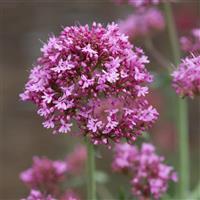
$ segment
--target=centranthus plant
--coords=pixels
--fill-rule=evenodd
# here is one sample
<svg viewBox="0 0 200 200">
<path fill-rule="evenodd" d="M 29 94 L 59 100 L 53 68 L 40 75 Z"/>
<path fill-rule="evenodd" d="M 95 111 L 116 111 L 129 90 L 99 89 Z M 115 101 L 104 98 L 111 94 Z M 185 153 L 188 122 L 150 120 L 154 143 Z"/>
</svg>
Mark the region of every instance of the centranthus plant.
<svg viewBox="0 0 200 200">
<path fill-rule="evenodd" d="M 177 182 L 180 186 L 180 192 L 176 198 L 186 198 L 190 196 L 189 179 L 189 155 L 187 111 L 187 102 L 180 98 L 189 97 L 194 98 L 200 94 L 200 59 L 199 50 L 200 32 L 198 28 L 193 29 L 191 36 L 184 36 L 180 38 L 181 47 L 188 55 L 182 59 L 171 7 L 170 1 L 152 0 L 115 0 L 118 5 L 126 3 L 132 6 L 134 12 L 125 20 L 120 20 L 118 24 L 112 23 L 105 26 L 95 22 L 91 25 L 80 25 L 65 27 L 58 36 L 51 36 L 41 49 L 41 55 L 31 71 L 24 91 L 19 97 L 24 101 L 32 101 L 37 107 L 37 114 L 43 118 L 43 126 L 48 129 L 52 129 L 54 134 L 68 134 L 81 136 L 86 140 L 87 150 L 83 147 L 76 148 L 75 152 L 64 160 L 52 161 L 45 157 L 34 157 L 32 167 L 20 174 L 20 178 L 30 189 L 30 193 L 26 200 L 77 200 L 81 199 L 72 187 L 63 189 L 62 185 L 81 172 L 82 165 L 87 159 L 87 200 L 96 200 L 95 146 L 103 144 L 110 148 L 114 145 L 114 159 L 112 163 L 113 171 L 123 173 L 130 177 L 130 182 L 132 197 L 141 200 L 160 199 L 164 196 L 168 189 L 170 181 Z M 179 140 L 180 166 L 177 174 L 174 168 L 164 163 L 164 157 L 158 155 L 155 150 L 155 146 L 149 143 L 142 143 L 140 148 L 131 143 L 143 140 L 142 133 L 147 132 L 158 118 L 158 112 L 148 101 L 147 95 L 150 91 L 149 86 L 153 81 L 153 77 L 146 66 L 150 62 L 143 49 L 135 46 L 135 39 L 144 39 L 142 44 L 160 65 L 170 66 L 167 59 L 154 47 L 152 39 L 158 31 L 163 31 L 167 27 L 174 57 L 173 67 L 177 66 L 172 73 L 169 67 L 166 73 L 168 77 L 172 79 L 172 86 L 180 97 L 176 101 L 178 108 L 177 125 Z M 156 6 L 164 4 L 166 20 L 162 11 Z M 72 132 L 72 126 L 78 127 L 79 135 Z"/>
<path fill-rule="evenodd" d="M 78 124 L 81 132 L 84 136 L 88 136 L 94 144 L 108 144 L 109 140 L 118 141 L 123 138 L 134 141 L 141 132 L 147 130 L 157 118 L 158 114 L 156 110 L 148 103 L 145 97 L 148 92 L 147 84 L 152 82 L 152 76 L 147 70 L 145 66 L 149 61 L 141 49 L 130 44 L 128 37 L 120 32 L 117 24 L 112 23 L 105 28 L 100 24 L 94 23 L 90 29 L 88 25 L 82 26 L 78 26 L 66 27 L 58 37 L 53 36 L 41 49 L 42 55 L 38 60 L 36 66 L 32 69 L 24 92 L 20 95 L 22 100 L 29 100 L 35 103 L 38 109 L 38 114 L 44 118 L 43 127 L 54 129 L 54 133 L 66 133 L 70 132 L 73 120 Z M 102 105 L 107 103 L 107 106 Z"/>
<path fill-rule="evenodd" d="M 64 184 L 67 180 L 69 183 L 71 179 L 74 179 L 74 176 L 79 176 L 83 171 L 85 163 L 86 157 L 86 150 L 84 146 L 79 146 L 63 160 L 59 160 L 53 161 L 45 157 L 33 157 L 33 163 L 32 167 L 24 171 L 20 175 L 20 179 L 27 187 L 31 189 L 30 193 L 28 197 L 23 200 L 52 200 L 56 199 L 63 200 L 78 200 L 81 198 L 75 192 L 73 188 L 64 188 Z"/>
<path fill-rule="evenodd" d="M 163 157 L 157 155 L 155 151 L 155 147 L 151 144 L 147 143 L 143 143 L 140 149 L 132 145 L 125 143 L 122 144 L 117 144 L 114 149 L 114 157 L 112 165 L 113 171 L 123 173 L 127 175 L 132 179 L 131 182 L 132 194 L 137 197 L 141 200 L 144 199 L 149 199 L 151 196 L 155 199 L 160 199 L 167 190 L 168 186 L 168 182 L 171 180 L 177 182 L 177 175 L 171 166 L 166 165 L 163 163 L 164 159 Z"/>
</svg>

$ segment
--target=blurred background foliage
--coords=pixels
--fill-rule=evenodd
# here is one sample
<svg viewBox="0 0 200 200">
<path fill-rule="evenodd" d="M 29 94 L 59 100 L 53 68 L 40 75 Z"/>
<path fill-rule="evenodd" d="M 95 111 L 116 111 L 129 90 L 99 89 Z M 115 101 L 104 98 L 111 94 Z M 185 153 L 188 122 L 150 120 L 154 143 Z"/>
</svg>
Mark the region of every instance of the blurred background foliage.
<svg viewBox="0 0 200 200">
<path fill-rule="evenodd" d="M 109 0 L 19 0 L 0 0 L 0 107 L 0 184 L 0 200 L 11 200 L 18 199 L 27 195 L 28 191 L 18 178 L 19 173 L 30 166 L 34 155 L 44 155 L 52 159 L 62 159 L 78 143 L 84 143 L 81 138 L 64 135 L 52 135 L 51 132 L 43 128 L 41 122 L 41 118 L 36 114 L 34 106 L 30 103 L 21 103 L 18 96 L 22 91 L 28 75 L 28 72 L 40 54 L 39 50 L 42 45 L 42 41 L 46 41 L 49 35 L 53 34 L 57 35 L 60 31 L 62 26 L 68 26 L 76 24 L 90 24 L 95 21 L 105 24 L 125 18 L 132 12 L 132 8 L 126 5 L 120 6 L 115 5 Z M 150 139 L 157 147 L 160 154 L 165 154 L 167 162 L 177 167 L 177 152 L 176 113 L 176 106 L 174 102 L 175 94 L 170 85 L 170 79 L 164 66 L 160 66 L 153 58 L 149 49 L 144 46 L 144 39 L 139 39 L 133 43 L 142 47 L 150 58 L 151 62 L 148 66 L 155 76 L 155 81 L 152 85 L 152 93 L 149 98 L 153 105 L 158 109 L 160 116 L 158 121 L 146 136 L 139 139 L 139 142 Z M 110 166 L 111 166 L 112 152 L 105 147 L 98 147 L 97 164 L 98 195 L 103 199 L 110 199 L 112 194 L 116 197 L 122 198 L 124 188 L 130 188 L 129 183 L 127 179 L 120 175 L 112 174 Z M 194 100 L 189 100 L 190 143 L 190 158 L 192 181 L 192 189 L 198 181 L 200 165 L 199 157 L 200 127 L 200 108 L 199 97 Z M 200 20 L 199 0 L 182 1 L 173 4 L 174 11 L 179 33 L 181 35 L 188 32 L 191 28 L 195 27 Z M 152 39 L 154 44 L 158 50 L 164 53 L 170 61 L 172 56 L 167 38 L 167 30 L 156 34 Z M 86 190 L 84 179 L 78 178 L 67 184 L 78 186 L 81 193 L 84 199 Z M 174 68 L 172 64 L 168 68 Z M 171 193 L 173 193 L 173 187 L 171 187 Z"/>
</svg>

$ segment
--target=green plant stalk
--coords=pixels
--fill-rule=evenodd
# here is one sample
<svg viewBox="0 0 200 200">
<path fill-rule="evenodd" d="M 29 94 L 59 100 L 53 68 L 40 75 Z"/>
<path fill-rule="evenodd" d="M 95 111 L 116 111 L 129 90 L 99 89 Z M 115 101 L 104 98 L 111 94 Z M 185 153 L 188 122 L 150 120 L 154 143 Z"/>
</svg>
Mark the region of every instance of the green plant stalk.
<svg viewBox="0 0 200 200">
<path fill-rule="evenodd" d="M 96 200 L 96 190 L 95 173 L 95 153 L 94 146 L 89 140 L 88 138 L 86 142 L 87 144 L 87 199 L 90 200 Z"/>
<path fill-rule="evenodd" d="M 184 99 L 178 98 L 177 100 L 178 114 L 177 119 L 178 117 L 178 125 L 177 125 L 179 137 L 179 154 L 180 158 L 179 167 L 180 172 L 179 176 L 180 188 L 180 195 L 183 199 L 188 194 L 189 190 L 189 176 L 189 145 L 188 124 L 188 112 L 187 101 Z M 165 10 L 168 29 L 172 51 L 174 57 L 174 61 L 177 67 L 180 62 L 181 55 L 179 46 L 179 42 L 177 37 L 177 33 L 175 25 L 171 6 L 169 2 L 165 2 L 164 7 Z"/>
</svg>

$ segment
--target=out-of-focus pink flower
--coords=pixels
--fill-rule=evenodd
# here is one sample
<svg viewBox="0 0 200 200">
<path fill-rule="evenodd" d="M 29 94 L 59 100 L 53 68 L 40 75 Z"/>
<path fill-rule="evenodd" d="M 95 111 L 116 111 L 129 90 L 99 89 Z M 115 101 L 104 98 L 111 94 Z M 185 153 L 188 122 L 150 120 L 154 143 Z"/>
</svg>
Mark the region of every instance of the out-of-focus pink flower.
<svg viewBox="0 0 200 200">
<path fill-rule="evenodd" d="M 142 6 L 142 8 L 147 6 L 156 5 L 162 0 L 113 0 L 114 2 L 118 4 L 127 3 L 132 6 L 136 8 L 141 8 Z"/>
<path fill-rule="evenodd" d="M 85 146 L 77 146 L 73 152 L 68 155 L 66 160 L 68 168 L 68 172 L 71 174 L 78 174 L 84 169 L 85 163 L 87 156 L 87 154 Z"/>
<path fill-rule="evenodd" d="M 171 180 L 177 182 L 177 176 L 175 172 L 171 166 L 166 165 L 163 163 L 164 159 L 163 157 L 157 155 L 155 151 L 155 147 L 151 144 L 147 143 L 143 143 L 140 150 L 136 149 L 138 148 L 125 143 L 123 144 L 117 144 L 115 148 L 115 152 L 114 159 L 112 166 L 114 171 L 124 172 L 124 168 L 132 178 L 131 182 L 133 195 L 141 199 L 146 199 L 152 197 L 156 199 L 160 199 L 167 190 L 168 186 L 168 182 Z"/>
<path fill-rule="evenodd" d="M 183 51 L 196 53 L 200 52 L 200 28 L 196 28 L 191 31 L 191 35 L 189 36 L 182 36 L 180 39 L 181 47 Z"/>
<path fill-rule="evenodd" d="M 63 181 L 65 174 L 67 170 L 67 166 L 66 162 L 62 161 L 52 161 L 44 157 L 43 158 L 35 157 L 33 159 L 33 166 L 20 174 L 20 178 L 28 187 L 41 190 L 49 194 L 56 194 L 58 189 L 58 184 L 62 181 Z"/>
<path fill-rule="evenodd" d="M 182 97 L 188 96 L 188 97 L 192 98 L 200 93 L 200 56 L 196 56 L 192 55 L 191 57 L 186 57 L 184 60 L 183 58 L 181 63 L 176 70 L 172 73 L 173 81 L 173 86 L 176 91 L 176 93 Z"/>
<path fill-rule="evenodd" d="M 165 25 L 164 17 L 163 16 L 162 12 L 155 8 L 150 8 L 150 9 L 140 12 L 135 13 L 129 16 L 128 17 L 127 19 L 120 21 L 119 25 L 120 31 L 126 34 L 132 39 L 134 39 L 138 37 L 142 37 L 150 34 L 153 32 L 157 31 L 161 31 L 164 29 Z"/>
<path fill-rule="evenodd" d="M 162 0 L 128 0 L 129 4 L 133 6 L 138 8 L 141 7 L 152 5 L 156 5 Z"/>
<path fill-rule="evenodd" d="M 26 198 L 20 199 L 23 200 L 57 200 L 54 198 L 50 195 L 43 195 L 40 191 L 36 190 L 31 190 L 31 191 L 28 197 Z"/>
<path fill-rule="evenodd" d="M 112 164 L 112 167 L 114 171 L 123 172 L 125 172 L 130 169 L 131 166 L 132 168 L 132 164 L 135 159 L 135 158 L 138 154 L 138 149 L 134 146 L 129 145 L 128 143 L 123 143 L 125 144 L 117 144 L 115 147 L 114 151 L 115 155 L 114 160 Z"/>
<path fill-rule="evenodd" d="M 105 28 L 100 24 L 94 23 L 90 29 L 88 25 L 82 26 L 78 26 L 66 27 L 58 37 L 51 37 L 41 50 L 43 55 L 38 59 L 37 65 L 32 69 L 24 92 L 20 95 L 22 100 L 29 100 L 36 104 L 38 108 L 38 114 L 42 116 L 45 120 L 43 124 L 45 128 L 52 128 L 55 132 L 66 133 L 70 132 L 73 120 L 77 122 L 82 134 L 89 136 L 94 144 L 108 144 L 109 140 L 119 141 L 121 139 L 125 138 L 129 140 L 135 139 L 137 135 L 151 126 L 157 118 L 157 111 L 145 100 L 145 96 L 148 91 L 147 85 L 152 81 L 152 77 L 144 66 L 149 62 L 142 49 L 136 48 L 128 41 L 128 37 L 120 32 L 118 25 L 111 23 Z M 105 121 L 101 121 L 101 117 L 96 117 L 95 113 L 98 105 L 112 98 L 117 99 L 122 102 L 124 108 L 110 109 L 104 110 L 103 115 L 105 115 Z M 119 113 L 122 113 L 123 117 L 118 117 Z M 128 114 L 125 110 L 129 110 Z"/>
<path fill-rule="evenodd" d="M 61 196 L 60 200 L 80 200 L 80 197 L 73 191 L 71 190 L 69 190 L 65 192 L 64 195 Z"/>
</svg>

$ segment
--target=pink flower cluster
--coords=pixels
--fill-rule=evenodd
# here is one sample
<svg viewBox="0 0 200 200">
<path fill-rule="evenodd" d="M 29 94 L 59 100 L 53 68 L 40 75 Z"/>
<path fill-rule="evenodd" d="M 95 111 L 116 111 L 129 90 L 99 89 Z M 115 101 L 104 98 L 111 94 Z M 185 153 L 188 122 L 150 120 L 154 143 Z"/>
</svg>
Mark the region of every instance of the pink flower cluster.
<svg viewBox="0 0 200 200">
<path fill-rule="evenodd" d="M 80 200 L 79 196 L 73 191 L 71 190 L 67 190 L 64 194 L 65 195 L 61 195 L 63 196 L 59 199 L 62 200 Z"/>
<path fill-rule="evenodd" d="M 26 200 L 53 200 L 54 198 L 62 200 L 79 200 L 78 196 L 71 190 L 67 190 L 64 195 L 60 187 L 63 182 L 71 175 L 72 176 L 80 174 L 81 170 L 84 166 L 86 158 L 86 149 L 82 146 L 78 146 L 72 153 L 68 155 L 65 161 L 53 161 L 43 157 L 42 158 L 36 157 L 33 158 L 33 163 L 32 167 L 26 170 L 20 174 L 20 178 L 28 187 L 32 189 L 29 196 Z"/>
<path fill-rule="evenodd" d="M 41 193 L 39 190 L 31 190 L 29 195 L 28 197 L 24 199 L 24 198 L 20 200 L 59 200 L 55 198 L 50 195 L 46 195 Z M 62 200 L 80 200 L 78 196 L 72 191 L 68 191 L 59 199 Z"/>
<path fill-rule="evenodd" d="M 182 97 L 188 96 L 192 99 L 195 95 L 199 95 L 200 91 L 200 56 L 195 56 L 193 55 L 191 56 L 181 60 L 183 61 L 181 63 L 176 70 L 172 73 L 173 81 L 173 86 L 176 91 L 176 93 Z"/>
<path fill-rule="evenodd" d="M 120 31 L 126 34 L 132 39 L 138 38 L 139 37 L 146 36 L 156 31 L 161 31 L 164 29 L 165 25 L 165 21 L 162 12 L 155 8 L 150 8 L 146 10 L 141 12 L 137 12 L 128 16 L 128 18 L 124 20 L 120 21 L 119 25 Z"/>
<path fill-rule="evenodd" d="M 191 52 L 195 53 L 196 52 L 200 52 L 200 28 L 196 28 L 191 31 L 191 35 L 189 36 L 183 36 L 180 38 L 181 48 L 182 50 L 187 52 Z"/>
<path fill-rule="evenodd" d="M 151 144 L 145 143 L 142 144 L 141 149 L 126 143 L 122 144 L 117 144 L 115 148 L 115 153 L 114 160 L 112 164 L 113 170 L 116 171 L 125 173 L 131 175 L 132 179 L 131 181 L 132 189 L 132 194 L 140 199 L 146 199 L 152 197 L 156 199 L 160 199 L 160 198 L 167 190 L 168 186 L 168 182 L 171 180 L 177 182 L 177 176 L 172 167 L 164 164 L 164 158 L 157 155 L 155 151 L 155 147 Z"/>
<path fill-rule="evenodd" d="M 144 86 L 152 81 L 152 77 L 146 69 L 145 64 L 149 62 L 141 49 L 134 47 L 129 42 L 127 36 L 121 34 L 117 25 L 113 23 L 104 28 L 101 24 L 94 23 L 90 29 L 88 25 L 66 27 L 58 37 L 51 37 L 41 50 L 43 55 L 38 59 L 37 65 L 32 69 L 24 92 L 20 95 L 22 100 L 28 100 L 34 102 L 38 108 L 38 114 L 44 118 L 44 127 L 54 129 L 54 133 L 68 133 L 71 129 L 73 120 L 77 122 L 83 135 L 88 135 L 94 144 L 102 143 L 107 144 L 109 139 L 117 141 L 124 137 L 130 140 L 135 140 L 137 135 L 151 126 L 157 118 L 158 114 L 156 110 L 145 100 L 145 96 L 148 92 L 148 87 Z M 103 108 L 108 101 L 113 105 Z M 101 114 L 98 112 L 100 106 Z"/>
<path fill-rule="evenodd" d="M 78 146 L 77 146 L 74 151 L 67 156 L 66 159 L 67 164 L 68 168 L 68 172 L 73 175 L 75 174 L 79 174 L 83 169 L 83 164 L 84 166 L 85 161 L 87 158 L 87 154 L 85 146 L 80 146 L 82 145 Z"/>
<path fill-rule="evenodd" d="M 113 0 L 118 4 L 127 3 L 132 6 L 136 8 L 139 8 L 152 5 L 158 5 L 156 4 L 160 3 L 161 0 Z"/>
<path fill-rule="evenodd" d="M 49 194 L 56 194 L 58 189 L 58 183 L 59 183 L 64 180 L 65 176 L 65 174 L 67 171 L 67 163 L 63 161 L 52 161 L 44 157 L 43 158 L 35 157 L 33 159 L 33 166 L 20 174 L 20 178 L 28 187 L 32 188 L 39 189 L 48 193 Z"/>
<path fill-rule="evenodd" d="M 57 200 L 54 198 L 50 195 L 43 195 L 40 191 L 36 190 L 31 190 L 29 196 L 26 198 L 20 199 L 23 200 Z"/>
</svg>

